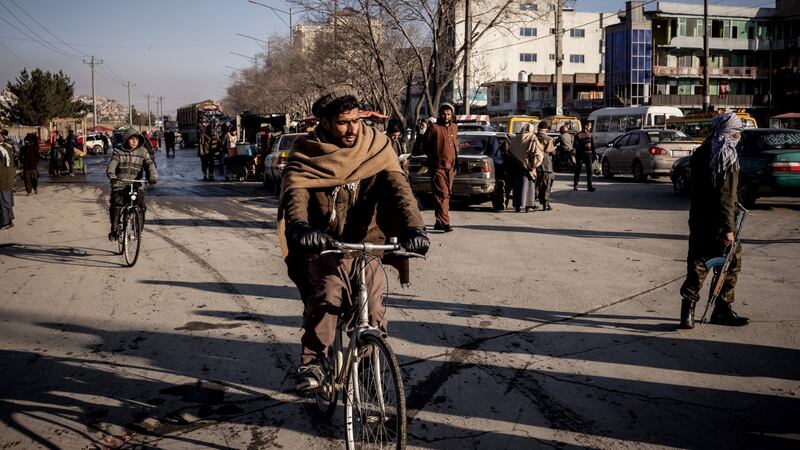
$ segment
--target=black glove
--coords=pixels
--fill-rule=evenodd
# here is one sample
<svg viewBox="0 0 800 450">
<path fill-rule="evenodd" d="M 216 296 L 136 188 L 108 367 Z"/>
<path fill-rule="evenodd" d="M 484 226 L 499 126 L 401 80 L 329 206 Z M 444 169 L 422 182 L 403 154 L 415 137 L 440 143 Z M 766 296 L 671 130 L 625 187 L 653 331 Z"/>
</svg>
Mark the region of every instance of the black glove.
<svg viewBox="0 0 800 450">
<path fill-rule="evenodd" d="M 156 184 L 156 180 L 148 180 L 147 183 L 149 185 L 154 185 Z"/>
<path fill-rule="evenodd" d="M 309 253 L 319 253 L 326 249 L 327 238 L 325 234 L 318 230 L 314 229 L 306 222 L 299 221 L 288 224 L 286 230 L 286 237 L 290 246 L 299 248 Z"/>
<path fill-rule="evenodd" d="M 430 247 L 430 241 L 424 229 L 417 228 L 413 228 L 406 231 L 400 244 L 409 252 L 424 255 L 427 253 Z"/>
</svg>

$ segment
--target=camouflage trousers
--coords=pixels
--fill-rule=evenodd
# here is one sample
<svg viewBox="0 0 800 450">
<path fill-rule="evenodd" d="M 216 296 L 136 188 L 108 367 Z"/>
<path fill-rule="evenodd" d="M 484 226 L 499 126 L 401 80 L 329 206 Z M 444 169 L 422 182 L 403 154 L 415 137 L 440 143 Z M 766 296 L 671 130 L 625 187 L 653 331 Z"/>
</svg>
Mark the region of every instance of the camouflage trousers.
<svg viewBox="0 0 800 450">
<path fill-rule="evenodd" d="M 689 245 L 689 250 L 687 258 L 687 276 L 680 290 L 681 296 L 685 299 L 695 302 L 699 300 L 700 291 L 709 272 L 705 266 L 706 261 L 712 258 L 725 255 L 724 245 L 715 237 L 693 238 L 690 234 Z M 732 303 L 735 298 L 734 290 L 741 267 L 742 257 L 741 244 L 737 242 L 733 260 L 725 277 L 719 296 L 728 303 Z"/>
</svg>

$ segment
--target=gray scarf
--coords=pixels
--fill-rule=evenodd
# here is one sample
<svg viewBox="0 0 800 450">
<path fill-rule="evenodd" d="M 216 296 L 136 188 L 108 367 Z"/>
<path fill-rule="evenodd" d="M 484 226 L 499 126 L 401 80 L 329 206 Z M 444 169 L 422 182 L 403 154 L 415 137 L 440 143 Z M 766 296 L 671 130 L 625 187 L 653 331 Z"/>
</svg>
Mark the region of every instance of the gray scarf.
<svg viewBox="0 0 800 450">
<path fill-rule="evenodd" d="M 712 175 L 712 180 L 716 183 L 724 179 L 726 174 L 739 169 L 739 165 L 736 150 L 739 137 L 734 137 L 733 133 L 741 133 L 743 126 L 741 120 L 732 112 L 727 112 L 715 116 L 712 120 L 712 133 L 709 137 L 710 141 L 711 149 L 710 167 Z"/>
</svg>

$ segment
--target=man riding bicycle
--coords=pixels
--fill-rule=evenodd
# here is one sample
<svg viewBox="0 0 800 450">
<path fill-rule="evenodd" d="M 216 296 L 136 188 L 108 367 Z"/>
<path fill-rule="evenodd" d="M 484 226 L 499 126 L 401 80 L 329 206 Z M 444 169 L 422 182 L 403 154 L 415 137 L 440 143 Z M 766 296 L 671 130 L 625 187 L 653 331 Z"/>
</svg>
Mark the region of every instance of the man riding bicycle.
<svg viewBox="0 0 800 450">
<path fill-rule="evenodd" d="M 357 287 L 352 285 L 357 269 L 352 258 L 328 254 L 319 256 L 329 239 L 351 242 L 385 243 L 388 237 L 401 236 L 400 244 L 409 252 L 425 254 L 430 246 L 423 220 L 407 179 L 401 168 L 390 141 L 385 134 L 360 122 L 357 90 L 351 85 L 337 85 L 330 88 L 312 107 L 312 112 L 321 121 L 314 131 L 297 139 L 293 146 L 283 173 L 279 218 L 279 229 L 289 276 L 298 287 L 305 306 L 304 314 L 301 359 L 296 387 L 300 390 L 312 390 L 318 387 L 323 377 L 320 362 L 333 342 L 340 309 Z M 384 276 L 379 261 L 372 259 L 367 265 L 365 282 L 369 288 L 370 324 L 385 328 L 382 304 Z"/>
<path fill-rule="evenodd" d="M 112 241 L 117 239 L 116 227 L 122 210 L 128 201 L 126 188 L 128 183 L 120 180 L 130 180 L 140 178 L 143 168 L 147 175 L 147 181 L 151 186 L 157 182 L 157 173 L 155 165 L 144 145 L 145 139 L 135 128 L 129 128 L 122 141 L 122 147 L 113 151 L 112 157 L 107 167 L 107 175 L 111 182 L 112 189 L 110 207 L 111 231 L 108 238 Z M 145 201 L 143 187 L 137 187 L 138 192 L 136 203 L 141 209 L 140 224 L 144 224 Z"/>
</svg>

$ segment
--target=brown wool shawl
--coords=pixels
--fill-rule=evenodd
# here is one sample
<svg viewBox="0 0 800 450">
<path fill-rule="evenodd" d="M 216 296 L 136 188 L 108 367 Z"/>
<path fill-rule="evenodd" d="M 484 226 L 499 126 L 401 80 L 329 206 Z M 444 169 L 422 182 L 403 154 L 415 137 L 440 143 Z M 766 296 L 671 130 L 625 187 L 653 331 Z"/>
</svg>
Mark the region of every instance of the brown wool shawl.
<svg viewBox="0 0 800 450">
<path fill-rule="evenodd" d="M 325 132 L 319 126 L 307 136 L 302 136 L 294 143 L 282 175 L 282 192 L 294 188 L 308 189 L 336 187 L 367 178 L 383 171 L 391 171 L 402 172 L 398 159 L 387 136 L 372 127 L 361 124 L 355 146 L 351 148 L 340 147 L 325 140 Z"/>
<path fill-rule="evenodd" d="M 374 128 L 361 123 L 355 147 L 348 148 L 327 142 L 325 130 L 319 125 L 307 136 L 301 136 L 295 141 L 290 152 L 282 175 L 281 192 L 278 214 L 278 235 L 284 257 L 289 253 L 285 239 L 284 202 L 283 193 L 291 189 L 320 189 L 341 186 L 371 177 L 383 171 L 403 173 L 396 155 L 387 136 Z"/>
</svg>

